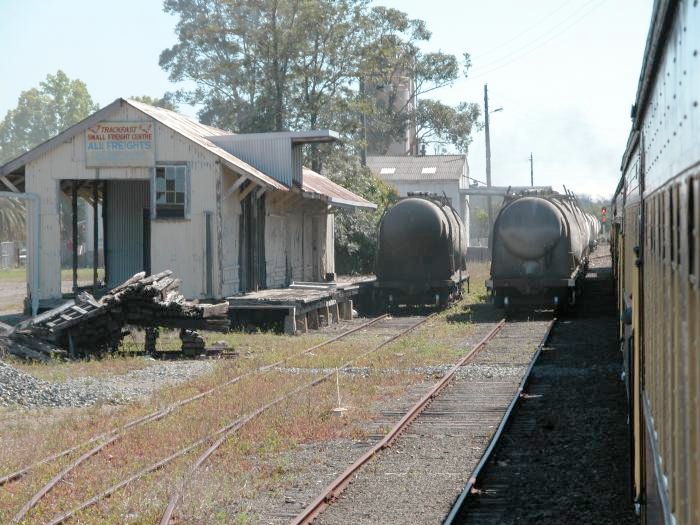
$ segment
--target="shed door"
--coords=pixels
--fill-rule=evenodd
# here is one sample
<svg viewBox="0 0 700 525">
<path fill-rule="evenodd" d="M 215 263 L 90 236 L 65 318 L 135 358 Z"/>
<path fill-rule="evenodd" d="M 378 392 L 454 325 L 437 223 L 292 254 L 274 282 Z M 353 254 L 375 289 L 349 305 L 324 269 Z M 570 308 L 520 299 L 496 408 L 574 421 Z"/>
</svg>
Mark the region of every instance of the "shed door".
<svg viewBox="0 0 700 525">
<path fill-rule="evenodd" d="M 319 248 L 322 243 L 320 217 L 314 216 L 312 219 L 312 281 L 323 281 L 322 258 L 322 250 Z"/>
<path fill-rule="evenodd" d="M 107 287 L 115 287 L 136 273 L 143 271 L 150 265 L 150 261 L 146 261 L 145 257 L 150 255 L 150 250 L 144 250 L 144 244 L 149 236 L 145 229 L 144 220 L 144 210 L 149 208 L 149 181 L 107 181 L 106 186 L 106 195 L 104 211 L 105 225 L 105 253 L 107 273 Z"/>
<path fill-rule="evenodd" d="M 240 251 L 239 260 L 241 291 L 248 292 L 266 288 L 265 236 L 265 195 L 256 199 L 255 192 L 251 192 L 241 202 L 240 239 Z"/>
</svg>

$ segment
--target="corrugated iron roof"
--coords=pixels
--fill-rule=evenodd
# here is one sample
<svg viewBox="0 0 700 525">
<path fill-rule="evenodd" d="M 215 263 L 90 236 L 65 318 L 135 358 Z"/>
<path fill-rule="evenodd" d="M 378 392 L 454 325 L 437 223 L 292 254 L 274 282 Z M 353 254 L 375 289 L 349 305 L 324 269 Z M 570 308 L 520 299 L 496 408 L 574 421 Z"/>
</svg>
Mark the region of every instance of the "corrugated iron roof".
<svg viewBox="0 0 700 525">
<path fill-rule="evenodd" d="M 469 172 L 466 155 L 458 155 L 396 156 L 367 156 L 367 167 L 377 176 L 386 182 L 401 181 L 457 181 L 467 176 Z"/>
<path fill-rule="evenodd" d="M 83 132 L 88 128 L 106 119 L 123 104 L 127 104 L 209 151 L 221 159 L 223 163 L 233 170 L 266 187 L 288 192 L 290 188 L 213 143 L 208 137 L 232 135 L 230 132 L 206 125 L 173 111 L 149 105 L 135 100 L 118 98 L 112 103 L 80 122 L 68 128 L 56 136 L 0 167 L 0 176 L 11 174 L 39 156 Z M 304 168 L 302 193 L 308 198 L 322 198 L 332 205 L 375 209 L 376 205 L 357 195 L 308 168 Z M 314 140 L 326 141 L 336 139 L 332 132 L 326 131 L 321 136 L 317 130 L 313 132 L 286 133 L 303 141 Z"/>
<path fill-rule="evenodd" d="M 287 191 L 288 187 L 213 143 L 206 137 L 214 136 L 231 135 L 231 133 L 220 129 L 203 124 L 195 120 L 170 110 L 153 106 L 133 100 L 127 98 L 127 103 L 169 128 L 201 146 L 219 157 L 228 167 L 241 174 L 248 176 L 260 184 L 282 191 Z"/>
<path fill-rule="evenodd" d="M 247 177 L 261 185 L 283 191 L 288 191 L 288 187 L 265 174 L 254 167 L 222 149 L 206 138 L 207 136 L 230 135 L 231 133 L 220 129 L 202 124 L 195 120 L 170 110 L 156 107 L 133 100 L 118 98 L 112 103 L 29 151 L 0 167 L 0 177 L 14 172 L 33 160 L 84 131 L 88 128 L 106 119 L 123 104 L 127 104 L 142 112 L 160 123 L 201 146 L 220 158 L 231 169 Z"/>
<path fill-rule="evenodd" d="M 334 205 L 340 207 L 345 207 L 375 209 L 378 207 L 375 204 L 355 194 L 349 190 L 335 183 L 326 177 L 304 166 L 303 171 L 303 184 L 302 189 L 305 197 L 312 198 L 321 198 Z"/>
</svg>

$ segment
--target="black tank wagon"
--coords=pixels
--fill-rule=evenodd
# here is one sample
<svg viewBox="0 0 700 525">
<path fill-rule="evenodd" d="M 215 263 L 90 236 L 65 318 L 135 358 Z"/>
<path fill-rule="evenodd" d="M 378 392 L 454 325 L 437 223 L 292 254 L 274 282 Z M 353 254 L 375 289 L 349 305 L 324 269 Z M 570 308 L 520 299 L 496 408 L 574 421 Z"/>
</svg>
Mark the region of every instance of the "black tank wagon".
<svg viewBox="0 0 700 525">
<path fill-rule="evenodd" d="M 375 271 L 377 278 L 373 290 L 373 304 L 394 307 L 404 305 L 431 305 L 444 306 L 460 296 L 463 283 L 468 280 L 466 264 L 467 233 L 462 220 L 446 199 L 435 194 L 412 194 L 400 200 L 386 212 L 379 225 L 377 258 Z"/>
<path fill-rule="evenodd" d="M 521 305 L 561 308 L 574 304 L 590 251 L 595 245 L 599 229 L 598 219 L 582 210 L 573 195 L 559 193 L 549 190 L 535 190 L 507 196 L 494 224 L 491 241 L 492 251 L 491 277 L 486 284 L 495 303 L 500 306 L 510 307 Z"/>
</svg>

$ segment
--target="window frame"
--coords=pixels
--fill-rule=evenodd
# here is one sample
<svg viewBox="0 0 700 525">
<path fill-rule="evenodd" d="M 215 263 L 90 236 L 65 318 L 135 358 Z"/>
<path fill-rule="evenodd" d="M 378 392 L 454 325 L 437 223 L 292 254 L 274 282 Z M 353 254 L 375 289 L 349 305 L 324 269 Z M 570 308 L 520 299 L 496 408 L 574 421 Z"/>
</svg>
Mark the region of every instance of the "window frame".
<svg viewBox="0 0 700 525">
<path fill-rule="evenodd" d="M 191 170 L 190 163 L 183 161 L 175 161 L 171 162 L 159 162 L 152 168 L 151 179 L 151 220 L 162 221 L 177 221 L 190 220 L 191 216 Z M 184 193 L 183 216 L 163 216 L 158 214 L 158 208 L 157 195 L 158 191 L 157 187 L 158 173 L 159 169 L 176 168 L 184 168 Z"/>
</svg>

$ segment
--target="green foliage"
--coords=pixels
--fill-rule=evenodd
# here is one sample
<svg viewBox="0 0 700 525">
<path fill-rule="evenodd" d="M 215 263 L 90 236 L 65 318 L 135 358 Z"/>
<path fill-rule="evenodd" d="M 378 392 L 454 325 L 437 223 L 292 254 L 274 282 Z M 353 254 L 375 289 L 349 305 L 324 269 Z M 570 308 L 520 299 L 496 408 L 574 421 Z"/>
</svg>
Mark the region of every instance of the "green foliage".
<svg viewBox="0 0 700 525">
<path fill-rule="evenodd" d="M 170 93 L 166 93 L 163 97 L 159 98 L 153 97 L 147 95 L 130 97 L 130 99 L 147 104 L 149 105 L 166 109 L 173 111 L 177 111 L 178 108 L 175 100 L 174 99 L 174 95 Z"/>
<path fill-rule="evenodd" d="M 169 72 L 171 80 L 193 79 L 198 85 L 196 90 L 178 93 L 179 99 L 204 106 L 199 116 L 203 121 L 223 128 L 241 132 L 258 132 L 326 126 L 335 98 L 345 95 L 357 73 L 356 55 L 349 50 L 358 48 L 362 34 L 356 30 L 367 7 L 365 0 L 310 1 L 293 0 L 282 2 L 278 0 L 165 0 L 165 11 L 181 17 L 177 27 L 179 43 L 161 53 L 160 65 Z"/>
<path fill-rule="evenodd" d="M 579 203 L 584 211 L 592 214 L 600 219 L 602 217 L 601 210 L 602 207 L 610 207 L 611 198 L 595 197 L 584 194 L 578 194 L 577 197 Z"/>
<path fill-rule="evenodd" d="M 489 238 L 489 229 L 488 212 L 481 208 L 476 208 L 470 218 L 471 222 L 470 227 L 472 238 Z"/>
<path fill-rule="evenodd" d="M 408 125 L 418 127 L 418 140 L 430 144 L 449 144 L 461 151 L 466 151 L 479 115 L 478 105 L 463 103 L 453 108 L 424 96 L 453 82 L 471 66 L 468 53 L 459 59 L 453 55 L 423 50 L 431 35 L 423 21 L 409 18 L 407 14 L 395 9 L 371 5 L 371 0 L 164 0 L 165 11 L 178 17 L 176 45 L 161 52 L 160 63 L 172 81 L 193 80 L 197 88 L 176 92 L 177 101 L 201 105 L 200 118 L 205 123 L 238 132 L 253 132 L 329 128 L 341 132 L 344 145 L 332 147 L 322 145 L 310 147 L 305 160 L 312 168 L 380 206 L 376 213 L 338 213 L 336 225 L 336 269 L 340 272 L 365 272 L 373 270 L 377 222 L 395 193 L 358 164 L 356 157 L 366 146 L 365 131 L 369 127 L 388 144 L 405 133 Z M 410 77 L 408 102 L 398 98 L 397 90 L 391 88 L 398 80 Z M 389 99 L 378 104 L 377 88 L 385 90 Z"/>
<path fill-rule="evenodd" d="M 178 17 L 178 43 L 162 52 L 159 62 L 173 81 L 194 80 L 197 89 L 177 92 L 178 100 L 204 106 L 199 115 L 203 122 L 238 132 L 259 132 L 297 129 L 332 128 L 342 132 L 358 152 L 363 145 L 363 118 L 388 139 L 403 135 L 408 124 L 418 121 L 414 105 L 396 105 L 394 92 L 389 93 L 390 103 L 380 107 L 376 104 L 373 88 L 390 85 L 399 77 L 410 76 L 414 81 L 410 100 L 450 84 L 460 76 L 460 63 L 455 55 L 421 51 L 422 45 L 432 37 L 422 20 L 412 20 L 400 10 L 370 6 L 369 0 L 236 0 L 165 0 L 165 11 Z M 472 125 L 478 116 L 476 105 L 463 104 L 451 109 L 434 101 L 423 106 L 420 120 L 424 140 L 450 142 L 462 151 L 467 148 Z M 469 67 L 469 56 L 465 53 L 462 68 L 465 73 Z"/>
<path fill-rule="evenodd" d="M 456 56 L 440 52 L 422 52 L 421 44 L 430 41 L 431 35 L 423 21 L 409 19 L 406 14 L 395 9 L 376 7 L 370 13 L 371 35 L 368 39 L 369 43 L 362 51 L 362 72 L 365 83 L 362 90 L 368 107 L 365 111 L 373 136 L 373 154 L 385 154 L 390 142 L 404 136 L 408 126 L 415 126 L 417 143 L 411 145 L 413 151 L 418 151 L 418 144 L 451 145 L 461 152 L 466 152 L 471 140 L 472 127 L 476 126 L 480 111 L 477 104 L 460 103 L 455 107 L 448 106 L 436 100 L 425 98 L 426 94 L 452 84 L 463 73 L 466 77 L 471 64 L 469 53 L 464 53 L 461 66 Z M 398 84 L 403 84 L 403 90 L 395 89 Z M 376 97 L 376 90 L 381 90 L 382 96 Z"/>
<path fill-rule="evenodd" d="M 93 102 L 83 81 L 69 79 L 61 69 L 54 75 L 49 74 L 38 88 L 32 88 L 21 93 L 16 108 L 9 110 L 0 124 L 0 165 L 22 154 L 59 133 L 63 130 L 85 118 L 99 108 Z M 24 240 L 25 236 L 25 207 L 22 202 L 10 199 L 0 198 L 0 239 Z"/>
<path fill-rule="evenodd" d="M 360 165 L 356 159 L 350 159 L 342 153 L 328 158 L 326 166 L 330 179 L 378 205 L 376 211 L 358 211 L 340 210 L 336 213 L 335 228 L 335 244 L 336 272 L 343 274 L 361 274 L 373 272 L 376 252 L 378 225 L 387 207 L 398 199 L 398 195 L 394 189 L 372 174 L 369 169 Z"/>
<path fill-rule="evenodd" d="M 16 108 L 8 111 L 5 117 L 0 123 L 0 164 L 7 162 L 54 136 L 63 130 L 85 118 L 98 109 L 89 94 L 86 86 L 81 80 L 70 80 L 63 71 L 59 70 L 55 75 L 47 75 L 46 80 L 40 83 L 40 88 L 32 88 L 21 93 Z"/>
<path fill-rule="evenodd" d="M 444 104 L 438 101 L 426 99 L 419 101 L 417 112 L 417 129 L 418 139 L 421 144 L 432 144 L 436 146 L 452 144 L 460 153 L 466 153 L 471 142 L 471 133 L 477 122 L 480 112 L 479 105 L 472 103 L 461 103 L 455 108 Z"/>
<path fill-rule="evenodd" d="M 0 197 L 0 241 L 24 241 L 26 236 L 25 229 L 25 207 L 21 201 L 14 199 Z"/>
</svg>

